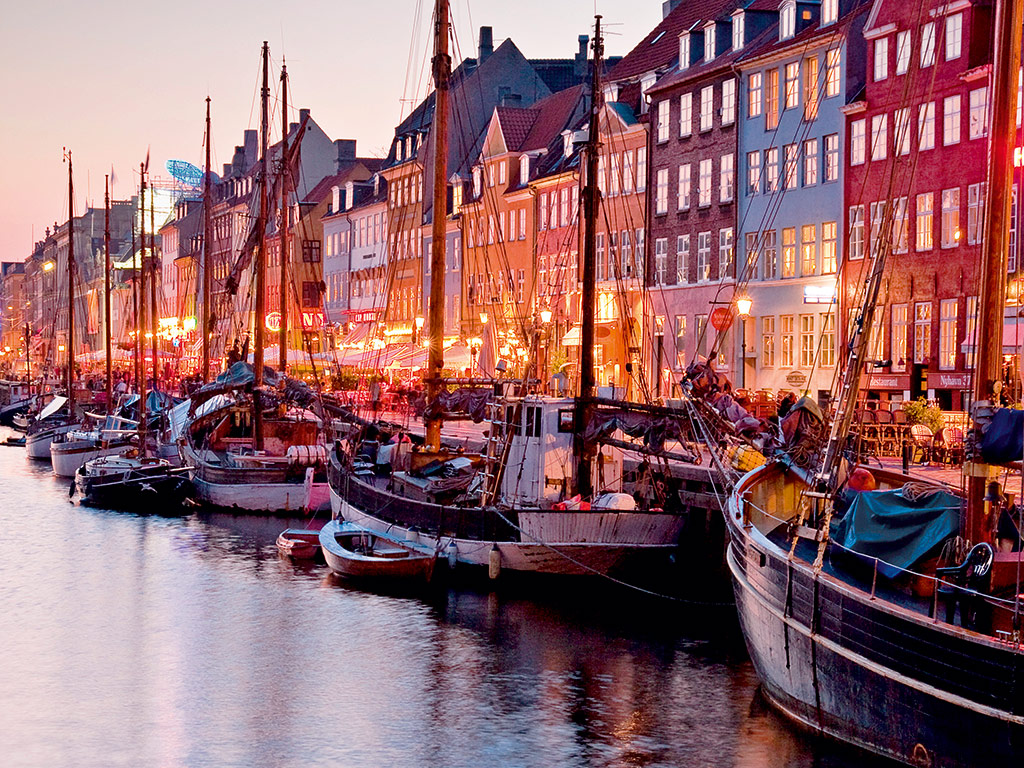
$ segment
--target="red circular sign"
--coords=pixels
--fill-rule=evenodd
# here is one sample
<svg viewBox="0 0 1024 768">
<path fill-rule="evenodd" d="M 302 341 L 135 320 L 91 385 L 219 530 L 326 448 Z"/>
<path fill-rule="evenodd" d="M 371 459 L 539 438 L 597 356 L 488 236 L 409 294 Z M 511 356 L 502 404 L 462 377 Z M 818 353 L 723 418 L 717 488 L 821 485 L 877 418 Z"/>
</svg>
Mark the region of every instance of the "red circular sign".
<svg viewBox="0 0 1024 768">
<path fill-rule="evenodd" d="M 710 321 L 713 328 L 720 332 L 726 330 L 731 326 L 733 319 L 733 309 L 730 305 L 729 307 L 717 307 L 711 311 Z"/>
</svg>

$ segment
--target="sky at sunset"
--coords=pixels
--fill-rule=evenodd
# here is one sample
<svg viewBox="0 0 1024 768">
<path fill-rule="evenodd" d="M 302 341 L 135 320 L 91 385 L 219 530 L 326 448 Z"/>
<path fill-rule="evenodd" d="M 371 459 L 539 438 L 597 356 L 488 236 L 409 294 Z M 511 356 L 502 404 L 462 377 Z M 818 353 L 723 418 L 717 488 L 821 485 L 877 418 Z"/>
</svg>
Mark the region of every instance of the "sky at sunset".
<svg viewBox="0 0 1024 768">
<path fill-rule="evenodd" d="M 4 76 L 0 91 L 5 103 L 0 124 L 0 261 L 22 261 L 52 223 L 67 217 L 66 168 L 62 163 L 62 147 L 73 149 L 77 213 L 87 201 L 102 208 L 104 175 L 115 169 L 114 198 L 129 198 L 137 184 L 138 165 L 150 151 L 152 172 L 166 177 L 166 160 L 178 157 L 202 166 L 205 96 L 212 98 L 214 170 L 228 161 L 245 128 L 258 128 L 258 87 L 261 41 L 269 41 L 274 92 L 283 54 L 290 74 L 289 101 L 294 108 L 306 107 L 331 138 L 356 138 L 360 155 L 383 155 L 403 114 L 428 92 L 432 0 L 393 0 L 290 3 L 178 0 L 168 3 L 64 0 L 6 3 L 0 21 L 0 62 Z M 595 8 L 605 17 L 608 55 L 625 55 L 661 18 L 661 0 L 452 0 L 455 30 L 463 57 L 475 55 L 478 27 L 493 26 L 494 46 L 511 37 L 527 58 L 569 58 L 577 51 L 577 35 L 591 33 Z"/>
</svg>

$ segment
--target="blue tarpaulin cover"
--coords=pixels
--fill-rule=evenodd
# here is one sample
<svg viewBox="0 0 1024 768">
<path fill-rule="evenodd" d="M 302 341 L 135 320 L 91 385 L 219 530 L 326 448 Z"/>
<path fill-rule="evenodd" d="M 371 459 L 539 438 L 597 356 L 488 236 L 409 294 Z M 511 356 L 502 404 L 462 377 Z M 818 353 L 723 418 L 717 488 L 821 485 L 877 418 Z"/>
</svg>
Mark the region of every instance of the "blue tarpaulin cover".
<svg viewBox="0 0 1024 768">
<path fill-rule="evenodd" d="M 984 461 L 993 464 L 1002 464 L 1021 460 L 1024 453 L 1024 411 L 1005 408 L 999 408 L 993 414 L 992 421 L 982 438 L 981 445 L 981 454 Z"/>
<path fill-rule="evenodd" d="M 849 510 L 833 527 L 831 537 L 834 542 L 857 553 L 879 559 L 879 572 L 889 578 L 894 578 L 900 570 L 910 568 L 937 545 L 959 532 L 961 500 L 952 494 L 940 490 L 920 496 L 907 494 L 910 498 L 904 496 L 902 490 L 859 492 Z"/>
</svg>

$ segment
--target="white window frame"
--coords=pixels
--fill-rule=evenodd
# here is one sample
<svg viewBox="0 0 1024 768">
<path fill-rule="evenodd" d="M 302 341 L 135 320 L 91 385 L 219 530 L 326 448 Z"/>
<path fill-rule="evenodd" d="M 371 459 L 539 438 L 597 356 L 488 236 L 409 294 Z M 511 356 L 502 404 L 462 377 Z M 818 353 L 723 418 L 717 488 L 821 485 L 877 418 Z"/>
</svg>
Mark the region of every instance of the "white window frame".
<svg viewBox="0 0 1024 768">
<path fill-rule="evenodd" d="M 886 36 L 875 39 L 873 43 L 873 58 L 872 77 L 874 82 L 881 82 L 888 78 L 888 58 L 889 38 Z"/>
<path fill-rule="evenodd" d="M 731 125 L 735 122 L 736 110 L 736 80 L 731 78 L 723 81 L 722 86 L 721 126 Z"/>
<path fill-rule="evenodd" d="M 682 211 L 689 210 L 691 202 L 690 200 L 692 188 L 691 167 L 691 163 L 685 163 L 678 166 L 677 191 L 677 209 Z"/>
<path fill-rule="evenodd" d="M 692 136 L 693 112 L 692 108 L 693 96 L 692 92 L 688 92 L 680 95 L 680 113 L 679 138 Z"/>
</svg>

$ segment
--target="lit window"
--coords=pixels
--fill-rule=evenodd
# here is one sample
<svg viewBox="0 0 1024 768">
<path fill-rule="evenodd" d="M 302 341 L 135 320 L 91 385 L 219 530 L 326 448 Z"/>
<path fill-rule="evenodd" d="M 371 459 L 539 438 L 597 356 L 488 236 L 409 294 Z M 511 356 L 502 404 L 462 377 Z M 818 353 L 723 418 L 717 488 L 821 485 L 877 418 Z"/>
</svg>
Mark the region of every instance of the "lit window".
<svg viewBox="0 0 1024 768">
<path fill-rule="evenodd" d="M 930 251 L 933 247 L 933 224 L 934 213 L 933 192 L 916 195 L 916 220 L 915 227 L 916 231 L 915 246 L 917 251 Z"/>
<path fill-rule="evenodd" d="M 748 109 L 747 114 L 748 118 L 752 118 L 762 115 L 762 74 L 759 72 L 748 75 Z"/>
<path fill-rule="evenodd" d="M 940 302 L 940 323 L 939 368 L 945 370 L 955 369 L 958 313 L 958 299 L 945 299 Z"/>
<path fill-rule="evenodd" d="M 810 276 L 817 274 L 817 227 L 813 224 L 801 226 L 801 272 L 802 276 Z"/>
<path fill-rule="evenodd" d="M 785 66 L 785 108 L 788 109 L 797 107 L 799 103 L 799 62 L 791 62 Z"/>
<path fill-rule="evenodd" d="M 766 74 L 765 101 L 765 122 L 766 130 L 773 130 L 778 126 L 779 118 L 779 73 L 778 69 L 769 69 Z"/>
<path fill-rule="evenodd" d="M 790 227 L 782 229 L 782 265 L 781 278 L 792 278 L 796 276 L 796 227 Z"/>
<path fill-rule="evenodd" d="M 818 89 L 819 61 L 816 56 L 804 59 L 804 119 L 808 121 L 812 121 L 816 119 L 818 111 Z"/>
<path fill-rule="evenodd" d="M 837 48 L 827 50 L 826 57 L 826 73 L 825 94 L 826 98 L 838 96 L 840 91 L 840 73 L 841 51 Z"/>
<path fill-rule="evenodd" d="M 822 225 L 822 274 L 835 274 L 837 267 L 837 222 L 824 222 Z"/>
<path fill-rule="evenodd" d="M 932 311 L 932 302 L 917 302 L 914 306 L 914 363 L 923 364 L 930 357 Z"/>
<path fill-rule="evenodd" d="M 942 212 L 940 242 L 942 248 L 952 248 L 958 246 L 961 234 L 959 228 L 959 214 L 960 210 L 959 203 L 959 188 L 942 190 Z"/>
</svg>

